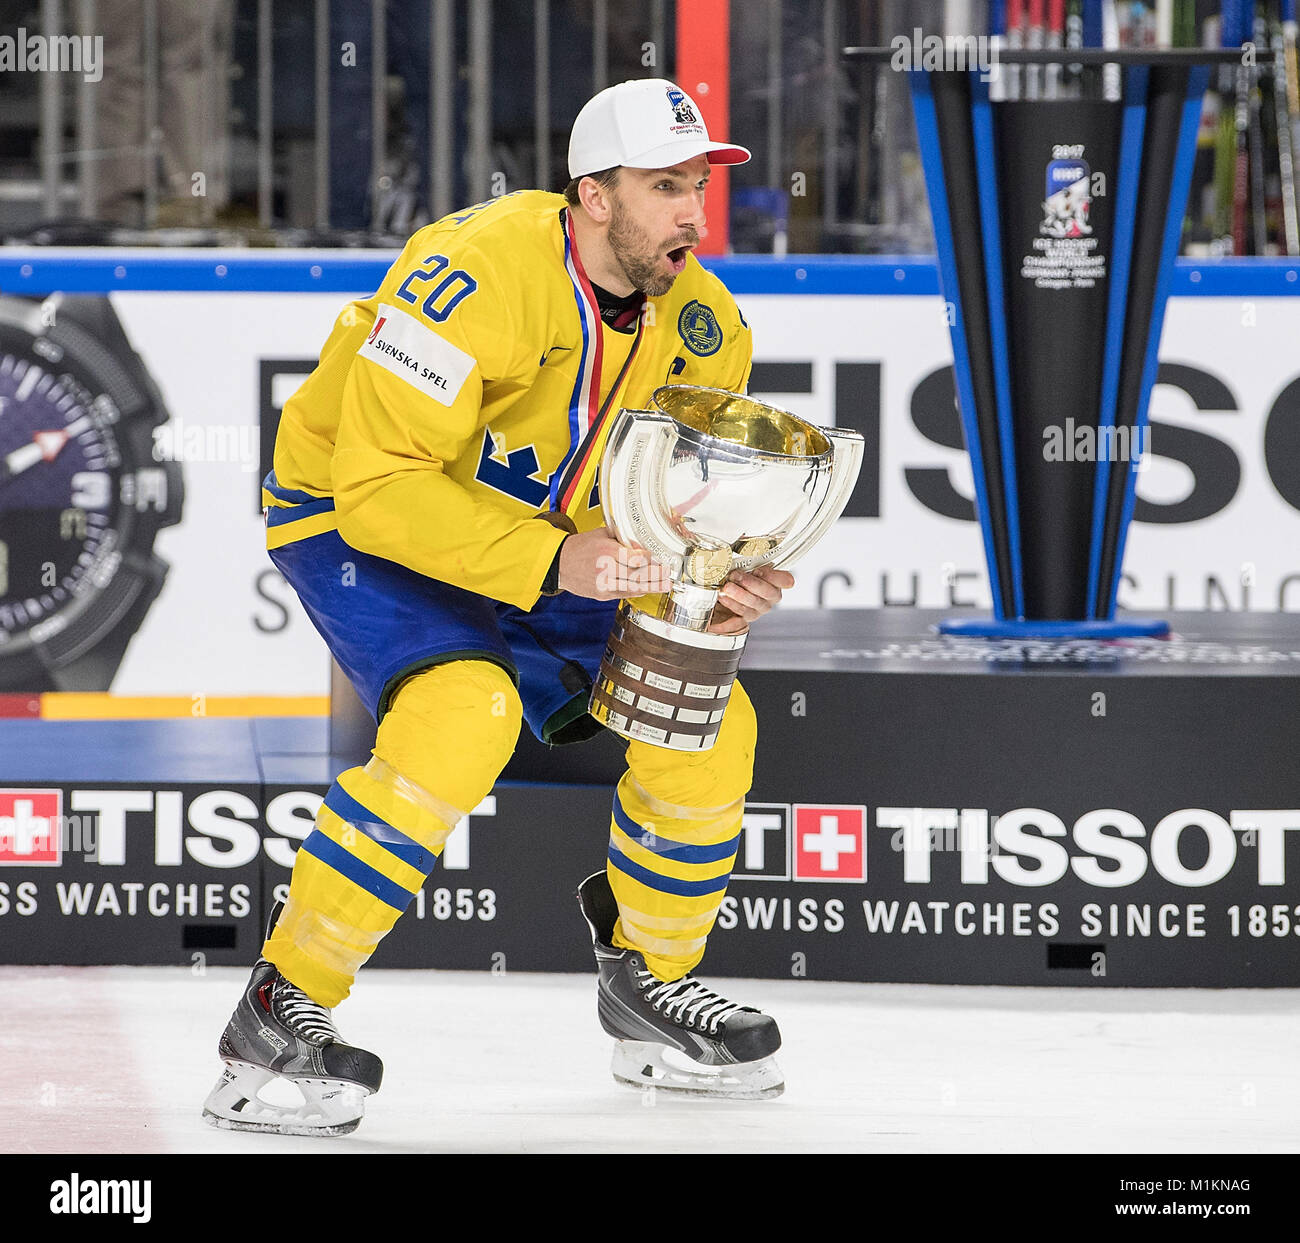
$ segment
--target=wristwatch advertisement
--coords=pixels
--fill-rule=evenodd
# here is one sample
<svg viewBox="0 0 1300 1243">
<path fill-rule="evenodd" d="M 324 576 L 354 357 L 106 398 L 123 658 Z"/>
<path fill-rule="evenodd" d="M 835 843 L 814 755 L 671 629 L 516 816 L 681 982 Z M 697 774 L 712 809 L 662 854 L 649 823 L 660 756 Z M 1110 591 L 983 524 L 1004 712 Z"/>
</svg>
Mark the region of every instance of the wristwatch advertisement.
<svg viewBox="0 0 1300 1243">
<path fill-rule="evenodd" d="M 53 296 L 43 299 L 0 296 L 0 692 L 108 691 L 129 644 L 163 585 L 168 566 L 152 551 L 158 531 L 179 521 L 184 496 L 180 463 L 154 459 L 155 431 L 169 418 L 158 389 L 131 345 L 107 296 Z"/>
</svg>

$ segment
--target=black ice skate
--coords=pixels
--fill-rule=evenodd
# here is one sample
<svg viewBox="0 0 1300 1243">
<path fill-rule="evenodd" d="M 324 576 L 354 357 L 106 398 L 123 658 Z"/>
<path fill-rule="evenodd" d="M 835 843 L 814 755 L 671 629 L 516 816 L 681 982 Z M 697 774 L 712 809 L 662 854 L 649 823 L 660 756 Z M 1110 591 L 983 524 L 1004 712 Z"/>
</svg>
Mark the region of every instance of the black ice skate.
<svg viewBox="0 0 1300 1243">
<path fill-rule="evenodd" d="M 615 1078 L 624 1084 L 701 1095 L 748 1099 L 779 1096 L 785 1087 L 782 1075 L 772 1056 L 782 1043 L 776 1021 L 756 1010 L 733 1003 L 704 986 L 691 975 L 667 984 L 650 973 L 641 954 L 613 947 L 610 941 L 619 912 L 604 871 L 583 880 L 577 893 L 581 909 L 591 928 L 598 968 L 598 1013 L 603 1029 L 616 1040 L 612 1069 Z"/>
<path fill-rule="evenodd" d="M 312 1136 L 337 1136 L 356 1130 L 364 1111 L 364 1097 L 379 1090 L 383 1065 L 376 1055 L 342 1042 L 328 1009 L 315 1002 L 278 972 L 274 965 L 259 958 L 244 993 L 220 1039 L 217 1052 L 227 1066 L 204 1104 L 203 1115 L 210 1124 L 225 1129 Z M 275 1080 L 294 1084 L 303 1098 L 299 1105 L 277 1105 L 259 1098 L 260 1090 Z M 280 909 L 278 904 L 269 924 L 273 929 Z"/>
</svg>

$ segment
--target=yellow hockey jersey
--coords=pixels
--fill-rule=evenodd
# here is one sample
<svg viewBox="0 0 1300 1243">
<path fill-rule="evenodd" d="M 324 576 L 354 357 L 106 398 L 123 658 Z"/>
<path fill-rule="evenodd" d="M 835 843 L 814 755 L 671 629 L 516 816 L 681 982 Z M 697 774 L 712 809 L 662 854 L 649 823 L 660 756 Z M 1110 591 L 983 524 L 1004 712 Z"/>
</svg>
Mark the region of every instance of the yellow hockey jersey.
<svg viewBox="0 0 1300 1243">
<path fill-rule="evenodd" d="M 563 196 L 523 190 L 448 216 L 414 234 L 374 295 L 344 307 L 322 351 L 319 365 L 283 409 L 264 503 L 272 508 L 303 502 L 304 517 L 267 527 L 271 548 L 336 527 L 347 544 L 445 582 L 527 609 L 534 605 L 563 533 L 536 515 L 562 509 L 582 531 L 602 525 L 595 474 L 604 438 L 616 409 L 647 407 L 655 388 L 667 383 L 695 384 L 744 392 L 753 355 L 750 331 L 727 289 L 691 256 L 667 295 L 645 300 L 634 334 L 605 325 L 576 247 Z M 332 497 L 332 507 L 311 500 Z"/>
</svg>

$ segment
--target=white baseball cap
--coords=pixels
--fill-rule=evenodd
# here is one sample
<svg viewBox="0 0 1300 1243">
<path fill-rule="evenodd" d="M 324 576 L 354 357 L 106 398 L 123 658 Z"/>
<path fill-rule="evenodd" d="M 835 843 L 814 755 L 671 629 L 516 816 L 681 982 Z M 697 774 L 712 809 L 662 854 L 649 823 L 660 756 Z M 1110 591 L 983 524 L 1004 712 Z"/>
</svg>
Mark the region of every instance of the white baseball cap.
<svg viewBox="0 0 1300 1243">
<path fill-rule="evenodd" d="M 583 106 L 572 127 L 568 152 L 569 176 L 576 178 L 617 166 L 650 169 L 671 167 L 703 154 L 714 164 L 741 164 L 751 159 L 751 151 L 741 146 L 711 141 L 697 104 L 675 84 L 666 79 L 642 79 L 626 81 L 601 91 Z"/>
</svg>

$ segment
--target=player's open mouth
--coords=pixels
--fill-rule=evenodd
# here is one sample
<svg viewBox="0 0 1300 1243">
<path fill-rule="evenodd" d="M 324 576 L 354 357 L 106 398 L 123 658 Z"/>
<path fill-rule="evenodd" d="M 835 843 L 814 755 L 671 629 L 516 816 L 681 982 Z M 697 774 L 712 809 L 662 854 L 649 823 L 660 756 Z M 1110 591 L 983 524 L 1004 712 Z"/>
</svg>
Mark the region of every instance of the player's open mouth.
<svg viewBox="0 0 1300 1243">
<path fill-rule="evenodd" d="M 668 250 L 667 259 L 675 274 L 680 274 L 685 268 L 687 255 L 692 248 L 689 244 Z"/>
</svg>

